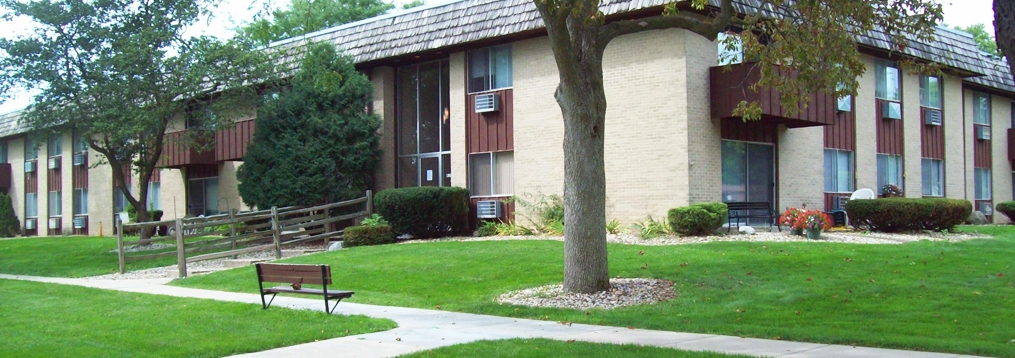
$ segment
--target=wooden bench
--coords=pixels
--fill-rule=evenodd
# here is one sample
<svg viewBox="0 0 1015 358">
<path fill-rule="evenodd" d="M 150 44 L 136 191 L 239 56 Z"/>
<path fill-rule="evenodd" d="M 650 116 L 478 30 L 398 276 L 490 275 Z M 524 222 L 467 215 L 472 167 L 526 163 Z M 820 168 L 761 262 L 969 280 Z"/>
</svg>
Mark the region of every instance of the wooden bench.
<svg viewBox="0 0 1015 358">
<path fill-rule="evenodd" d="M 727 227 L 729 233 L 732 226 L 731 223 L 733 219 L 736 219 L 736 225 L 739 229 L 740 219 L 747 219 L 760 218 L 769 219 L 770 229 L 774 221 L 781 233 L 781 226 L 778 222 L 776 213 L 772 210 L 771 203 L 767 202 L 730 202 L 725 204 L 727 204 L 729 215 L 729 221 Z"/>
<path fill-rule="evenodd" d="M 324 296 L 325 306 L 325 312 L 330 314 L 341 300 L 352 296 L 355 292 L 349 291 L 329 291 L 328 287 L 332 282 L 330 266 L 326 265 L 284 264 L 278 264 L 256 263 L 259 289 L 261 294 L 263 308 L 267 309 L 278 293 L 285 293 L 319 295 Z M 264 289 L 264 282 L 286 283 L 290 286 L 278 286 Z M 322 289 L 301 287 L 304 284 L 322 285 Z M 329 306 L 330 300 L 336 300 L 334 307 Z M 265 296 L 272 295 L 271 300 L 265 302 Z"/>
</svg>

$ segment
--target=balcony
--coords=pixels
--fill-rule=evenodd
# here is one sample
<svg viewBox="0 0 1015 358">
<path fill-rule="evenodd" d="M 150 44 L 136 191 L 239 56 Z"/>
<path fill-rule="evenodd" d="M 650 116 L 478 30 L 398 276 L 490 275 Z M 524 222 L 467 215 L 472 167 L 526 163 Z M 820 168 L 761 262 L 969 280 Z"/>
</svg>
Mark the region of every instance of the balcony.
<svg viewBox="0 0 1015 358">
<path fill-rule="evenodd" d="M 209 148 L 202 152 L 188 146 L 182 138 L 187 135 L 188 131 L 184 130 L 166 134 L 163 145 L 163 152 L 159 162 L 158 167 L 165 168 L 180 168 L 188 165 L 209 164 L 216 164 L 214 148 Z"/>
<path fill-rule="evenodd" d="M 0 163 L 0 191 L 6 192 L 10 188 L 12 180 L 12 168 L 10 163 Z"/>
<path fill-rule="evenodd" d="M 227 129 L 217 131 L 215 135 L 216 146 L 214 151 L 215 155 L 215 160 L 219 162 L 228 161 L 241 161 L 245 155 L 248 146 L 253 138 L 255 127 L 255 120 L 247 120 L 236 122 L 233 126 Z"/>
<path fill-rule="evenodd" d="M 812 95 L 805 109 L 801 105 L 801 110 L 793 115 L 788 114 L 785 108 L 780 104 L 781 96 L 774 88 L 758 88 L 752 91 L 751 86 L 759 81 L 761 76 L 760 68 L 755 67 L 755 63 L 744 63 L 730 66 L 728 70 L 725 66 L 711 67 L 710 75 L 711 114 L 713 118 L 730 118 L 735 108 L 741 101 L 758 102 L 762 110 L 761 121 L 766 123 L 783 124 L 791 128 L 832 125 L 836 116 L 837 99 L 833 96 L 820 93 Z M 794 71 L 778 68 L 779 73 L 783 76 L 795 76 Z"/>
</svg>

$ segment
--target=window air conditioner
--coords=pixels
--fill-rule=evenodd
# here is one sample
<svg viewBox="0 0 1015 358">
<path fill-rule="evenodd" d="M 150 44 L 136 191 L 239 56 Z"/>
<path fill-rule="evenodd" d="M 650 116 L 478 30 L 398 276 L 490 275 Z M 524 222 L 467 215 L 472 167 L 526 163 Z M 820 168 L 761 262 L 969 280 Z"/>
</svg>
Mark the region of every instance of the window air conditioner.
<svg viewBox="0 0 1015 358">
<path fill-rule="evenodd" d="M 49 223 L 48 228 L 51 229 L 57 229 L 61 227 L 61 218 L 57 217 L 53 218 L 49 218 Z"/>
<path fill-rule="evenodd" d="M 87 217 L 81 216 L 77 217 L 74 217 L 73 222 L 73 228 L 78 229 L 82 229 L 87 227 Z"/>
<path fill-rule="evenodd" d="M 53 158 L 48 158 L 48 168 L 51 169 L 59 169 L 60 167 L 60 157 L 51 157 Z"/>
<path fill-rule="evenodd" d="M 36 229 L 36 220 L 38 219 L 32 218 L 26 218 L 24 224 L 25 230 L 32 230 Z"/>
<path fill-rule="evenodd" d="M 484 94 L 476 95 L 475 100 L 475 112 L 478 113 L 496 112 L 499 111 L 499 94 L 488 93 L 490 94 Z"/>
<path fill-rule="evenodd" d="M 80 153 L 75 153 L 73 156 L 73 165 L 76 166 L 86 165 L 87 161 L 87 156 L 86 152 L 82 152 Z"/>
<path fill-rule="evenodd" d="M 901 110 L 901 103 L 897 102 L 887 101 L 881 101 L 881 117 L 884 119 L 902 119 Z"/>
<path fill-rule="evenodd" d="M 494 200 L 487 201 L 479 201 L 477 204 L 477 218 L 484 219 L 495 218 L 499 218 L 502 216 L 502 212 L 501 205 L 500 201 Z"/>
<path fill-rule="evenodd" d="M 839 197 L 837 198 L 836 199 L 836 205 L 835 209 L 838 210 L 845 210 L 845 206 L 847 202 L 848 202 L 850 198 L 848 197 Z"/>
<path fill-rule="evenodd" d="M 35 172 L 36 168 L 36 162 L 34 161 L 27 161 L 24 166 L 24 170 L 26 173 Z"/>
<path fill-rule="evenodd" d="M 976 139 L 983 140 L 990 140 L 991 138 L 990 127 L 988 126 L 976 126 Z"/>
<path fill-rule="evenodd" d="M 925 124 L 928 125 L 938 126 L 942 125 L 942 114 L 941 110 L 937 109 L 927 109 L 925 113 Z"/>
<path fill-rule="evenodd" d="M 985 215 L 992 215 L 993 213 L 992 207 L 991 203 L 987 202 L 980 202 L 978 206 L 978 211 L 979 211 Z"/>
</svg>

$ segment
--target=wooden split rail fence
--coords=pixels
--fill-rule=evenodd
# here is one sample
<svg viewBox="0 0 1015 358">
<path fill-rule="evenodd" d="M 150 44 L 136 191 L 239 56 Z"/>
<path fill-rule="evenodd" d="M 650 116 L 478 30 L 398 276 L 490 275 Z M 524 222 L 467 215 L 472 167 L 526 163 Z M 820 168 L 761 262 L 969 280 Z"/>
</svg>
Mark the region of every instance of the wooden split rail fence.
<svg viewBox="0 0 1015 358">
<path fill-rule="evenodd" d="M 180 278 L 187 277 L 187 263 L 233 256 L 250 252 L 274 250 L 276 260 L 280 259 L 282 246 L 320 240 L 328 241 L 342 238 L 344 230 L 338 229 L 338 222 L 368 216 L 373 213 L 372 191 L 367 191 L 365 197 L 346 201 L 311 207 L 298 207 L 272 208 L 267 210 L 240 212 L 232 211 L 228 213 L 211 216 L 128 224 L 118 224 L 117 239 L 119 273 L 125 273 L 125 263 L 176 256 Z M 136 255 L 127 255 L 123 232 L 140 233 L 145 231 L 158 234 L 147 239 L 145 243 L 175 243 L 176 250 Z"/>
</svg>

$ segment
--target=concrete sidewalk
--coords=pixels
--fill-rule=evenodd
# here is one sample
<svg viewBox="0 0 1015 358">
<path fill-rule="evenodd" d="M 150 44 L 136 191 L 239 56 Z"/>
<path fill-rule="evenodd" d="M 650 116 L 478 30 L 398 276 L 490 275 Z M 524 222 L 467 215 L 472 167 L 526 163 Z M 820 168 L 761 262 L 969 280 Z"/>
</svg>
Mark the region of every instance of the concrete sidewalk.
<svg viewBox="0 0 1015 358">
<path fill-rule="evenodd" d="M 410 308 L 369 305 L 343 302 L 336 309 L 335 314 L 366 316 L 391 319 L 399 324 L 393 330 L 326 340 L 242 355 L 242 357 L 322 357 L 339 355 L 345 357 L 389 357 L 451 345 L 483 340 L 518 338 L 545 338 L 564 341 L 571 340 L 602 343 L 647 345 L 693 351 L 707 351 L 758 356 L 799 357 L 899 357 L 910 358 L 967 357 L 955 354 L 933 353 L 747 338 L 728 336 L 633 329 L 617 327 L 576 324 L 568 325 L 552 322 Z M 0 279 L 13 279 L 74 285 L 131 292 L 260 304 L 259 295 L 184 288 L 164 285 L 169 279 L 139 280 L 102 280 L 36 277 L 0 274 Z M 279 296 L 273 305 L 299 309 L 323 310 L 322 300 Z"/>
</svg>

